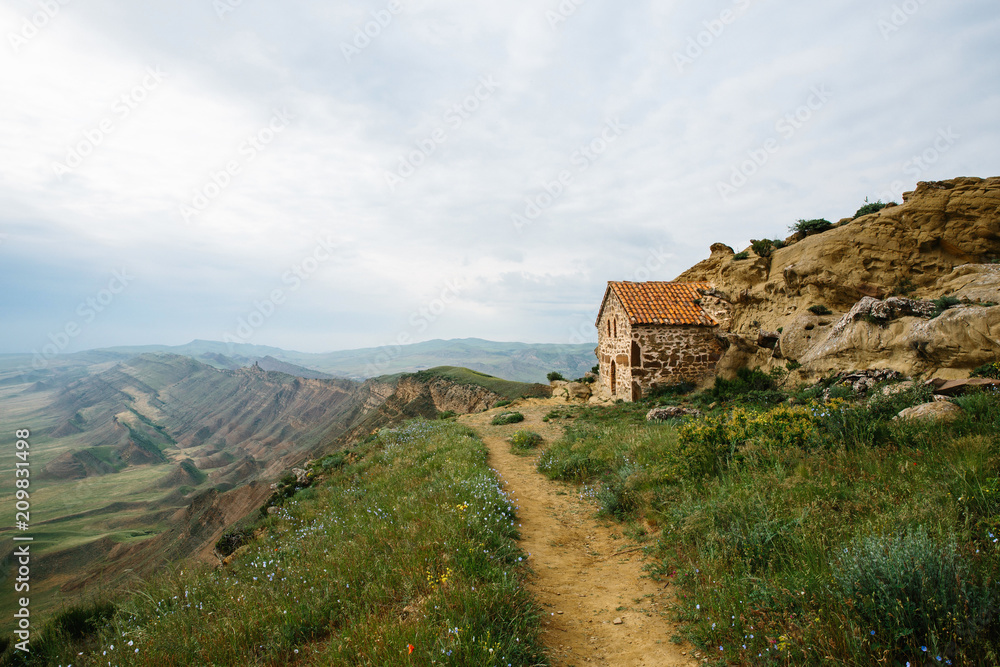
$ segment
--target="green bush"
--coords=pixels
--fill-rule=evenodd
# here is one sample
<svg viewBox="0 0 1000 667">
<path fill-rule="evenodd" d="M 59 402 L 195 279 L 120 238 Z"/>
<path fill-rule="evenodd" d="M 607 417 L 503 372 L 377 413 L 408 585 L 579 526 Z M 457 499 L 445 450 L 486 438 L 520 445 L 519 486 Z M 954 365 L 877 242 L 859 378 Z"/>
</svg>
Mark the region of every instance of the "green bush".
<svg viewBox="0 0 1000 667">
<path fill-rule="evenodd" d="M 591 372 L 596 375 L 599 375 L 600 371 L 600 369 L 599 365 L 596 365 L 592 367 Z"/>
<path fill-rule="evenodd" d="M 757 368 L 752 369 L 742 368 L 737 371 L 736 378 L 730 381 L 716 375 L 713 388 L 709 392 L 710 396 L 717 400 L 730 400 L 754 392 L 768 392 L 776 390 L 775 378 Z"/>
<path fill-rule="evenodd" d="M 564 376 L 558 372 L 554 371 L 547 374 L 547 378 L 549 382 L 557 381 L 561 381 L 565 380 Z"/>
<path fill-rule="evenodd" d="M 959 298 L 952 296 L 942 296 L 932 302 L 935 307 L 935 312 L 932 316 L 932 319 L 938 316 L 946 310 L 961 303 Z"/>
<path fill-rule="evenodd" d="M 451 410 L 445 410 L 447 411 L 442 411 L 437 414 L 437 419 L 442 420 L 449 419 L 455 417 L 457 413 Z"/>
<path fill-rule="evenodd" d="M 769 257 L 772 253 L 774 246 L 773 242 L 768 239 L 764 239 L 760 240 L 751 240 L 751 248 L 756 255 L 760 257 Z"/>
<path fill-rule="evenodd" d="M 891 204 L 888 203 L 884 203 L 880 200 L 873 203 L 869 203 L 867 197 L 865 200 L 865 204 L 857 210 L 852 219 L 856 219 L 862 216 L 878 212 Z M 891 203 L 895 206 L 895 202 Z"/>
<path fill-rule="evenodd" d="M 519 412 L 503 412 L 493 417 L 491 424 L 495 426 L 512 424 L 524 421 L 524 415 Z"/>
<path fill-rule="evenodd" d="M 814 219 L 808 220 L 800 219 L 795 224 L 790 227 L 790 230 L 797 233 L 802 232 L 808 235 L 824 232 L 832 228 L 833 224 L 829 221 L 825 219 Z"/>
<path fill-rule="evenodd" d="M 749 258 L 749 251 L 742 251 L 737 253 L 732 257 L 732 261 L 736 261 L 745 260 Z"/>
<path fill-rule="evenodd" d="M 808 310 L 815 315 L 820 316 L 829 315 L 833 313 L 829 308 L 824 305 L 817 304 L 809 307 Z"/>
<path fill-rule="evenodd" d="M 984 364 L 970 372 L 970 378 L 977 378 L 1000 379 L 1000 361 L 996 361 L 996 362 Z"/>
<path fill-rule="evenodd" d="M 851 608 L 877 641 L 896 651 L 928 652 L 932 655 L 942 655 L 953 645 L 983 632 L 986 624 L 996 625 L 996 599 L 989 589 L 975 582 L 967 565 L 959 555 L 954 537 L 938 543 L 921 527 L 890 535 L 865 536 L 855 540 L 832 565 L 833 575 L 845 606 Z"/>
<path fill-rule="evenodd" d="M 538 447 L 544 440 L 540 434 L 531 431 L 523 430 L 517 430 L 509 440 L 512 449 L 522 451 L 529 451 Z"/>
</svg>

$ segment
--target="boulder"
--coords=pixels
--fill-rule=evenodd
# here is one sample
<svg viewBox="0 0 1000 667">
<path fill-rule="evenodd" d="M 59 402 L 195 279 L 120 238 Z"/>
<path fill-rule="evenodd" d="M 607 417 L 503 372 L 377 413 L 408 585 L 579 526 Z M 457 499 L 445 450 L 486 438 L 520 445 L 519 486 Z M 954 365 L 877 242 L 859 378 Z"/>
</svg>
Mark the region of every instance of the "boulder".
<svg viewBox="0 0 1000 667">
<path fill-rule="evenodd" d="M 692 416 L 701 416 L 702 412 L 697 409 L 678 406 L 655 407 L 649 411 L 646 416 L 646 421 L 661 421 L 683 417 Z"/>
<path fill-rule="evenodd" d="M 937 401 L 926 403 L 903 410 L 894 419 L 893 421 L 918 420 L 951 421 L 961 416 L 964 412 L 961 408 L 953 403 L 946 401 Z"/>
<path fill-rule="evenodd" d="M 290 471 L 296 476 L 296 483 L 299 485 L 308 485 L 310 481 L 308 472 L 306 470 L 299 468 L 294 468 Z"/>
<path fill-rule="evenodd" d="M 560 398 L 568 402 L 579 401 L 585 401 L 593 395 L 592 383 L 574 382 L 560 382 L 559 384 L 553 383 L 553 397 Z"/>
<path fill-rule="evenodd" d="M 777 346 L 781 335 L 778 332 L 761 330 L 758 335 L 757 342 L 758 347 L 770 349 L 774 350 Z"/>
<path fill-rule="evenodd" d="M 986 388 L 995 388 L 1000 391 L 1000 380 L 981 378 L 973 378 L 953 380 L 946 380 L 939 378 L 935 378 L 926 383 L 934 387 L 934 393 L 943 396 L 957 396 L 962 395 L 970 391 Z"/>
</svg>

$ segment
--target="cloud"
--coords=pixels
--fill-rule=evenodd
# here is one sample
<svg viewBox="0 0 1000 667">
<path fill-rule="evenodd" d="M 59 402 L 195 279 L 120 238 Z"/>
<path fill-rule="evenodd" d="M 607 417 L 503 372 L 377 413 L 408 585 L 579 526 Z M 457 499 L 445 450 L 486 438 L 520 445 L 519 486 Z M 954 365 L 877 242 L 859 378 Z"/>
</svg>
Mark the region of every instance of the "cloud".
<svg viewBox="0 0 1000 667">
<path fill-rule="evenodd" d="M 195 338 L 220 338 L 274 289 L 290 287 L 281 278 L 327 236 L 337 240 L 336 258 L 321 264 L 253 334 L 254 342 L 315 351 L 390 342 L 451 279 L 469 285 L 444 313 L 412 336 L 566 341 L 585 329 L 609 279 L 670 279 L 704 257 L 713 241 L 745 246 L 750 237 L 779 236 L 799 217 L 850 215 L 864 197 L 934 178 L 991 174 L 998 140 L 996 17 L 985 0 L 953 5 L 923 4 L 886 38 L 879 27 L 894 5 L 847 0 L 821 6 L 725 0 L 700 5 L 662 0 L 630 7 L 521 0 L 486 7 L 450 0 L 412 0 L 393 13 L 388 1 L 270 4 L 245 2 L 220 17 L 209 3 L 191 1 L 141 7 L 118 0 L 67 3 L 19 47 L 0 51 L 0 194 L 0 274 L 4 312 L 17 312 L 21 326 L 0 333 L 0 350 L 36 348 L 122 265 L 135 271 L 135 284 L 73 341 L 70 349 L 116 343 L 182 342 Z M 949 126 L 960 138 L 915 176 L 908 163 Z M 17 35 L 39 6 L 27 0 L 0 7 L 0 23 Z M 725 199 L 719 189 L 743 169 L 745 182 Z M 778 143 L 763 164 L 742 168 L 773 139 Z M 832 94 L 818 109 L 808 107 L 818 85 Z M 76 152 L 80 163 L 61 174 L 53 165 L 68 163 Z M 809 118 L 779 124 L 806 106 Z"/>
</svg>

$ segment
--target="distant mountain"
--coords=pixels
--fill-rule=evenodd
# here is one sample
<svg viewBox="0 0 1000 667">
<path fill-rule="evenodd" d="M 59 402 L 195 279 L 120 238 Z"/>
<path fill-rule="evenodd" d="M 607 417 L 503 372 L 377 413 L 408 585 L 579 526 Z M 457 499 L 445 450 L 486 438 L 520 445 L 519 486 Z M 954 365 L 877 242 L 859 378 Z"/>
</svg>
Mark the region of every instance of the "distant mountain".
<svg viewBox="0 0 1000 667">
<path fill-rule="evenodd" d="M 332 376 L 363 379 L 442 366 L 460 366 L 509 380 L 521 382 L 545 382 L 548 372 L 555 371 L 567 377 L 580 377 L 596 363 L 593 343 L 579 344 L 531 344 L 511 342 L 498 342 L 470 338 L 447 340 L 434 340 L 403 346 L 388 346 L 322 353 L 306 353 L 265 346 L 197 340 L 182 346 L 152 345 L 148 346 L 107 348 L 80 354 L 120 355 L 124 358 L 144 353 L 166 353 L 187 356 L 217 368 L 235 369 L 259 362 L 262 368 L 276 370 L 301 377 L 317 377 L 306 373 L 322 373 L 321 377 Z M 277 364 L 288 364 L 292 366 L 282 367 Z"/>
</svg>

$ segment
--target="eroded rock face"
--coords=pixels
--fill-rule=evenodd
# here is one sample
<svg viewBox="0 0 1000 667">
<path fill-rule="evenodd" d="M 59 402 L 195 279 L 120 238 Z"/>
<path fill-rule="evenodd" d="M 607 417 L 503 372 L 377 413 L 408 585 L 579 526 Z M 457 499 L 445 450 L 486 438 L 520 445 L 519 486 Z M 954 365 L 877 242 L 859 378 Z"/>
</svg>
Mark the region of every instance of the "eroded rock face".
<svg viewBox="0 0 1000 667">
<path fill-rule="evenodd" d="M 988 179 L 966 178 L 917 185 L 915 191 L 904 194 L 905 203 L 853 220 L 845 219 L 828 232 L 791 236 L 786 247 L 774 250 L 770 257 L 733 261 L 732 249 L 716 243 L 709 258 L 680 275 L 676 281 L 708 281 L 727 300 L 711 297 L 713 307 L 725 308 L 727 319 L 722 329 L 747 341 L 770 343 L 769 332 L 781 332 L 774 354 L 733 343 L 716 366 L 724 377 L 742 365 L 783 366 L 789 359 L 802 363 L 798 378 L 808 380 L 831 372 L 876 366 L 890 368 L 908 375 L 931 373 L 949 379 L 967 376 L 969 370 L 1000 356 L 1000 306 L 989 305 L 1000 300 L 1000 265 L 991 263 L 1000 258 L 1000 176 Z M 966 302 L 930 320 L 936 308 L 930 301 L 948 294 Z M 828 315 L 814 315 L 808 309 L 821 306 L 833 311 Z"/>
</svg>

